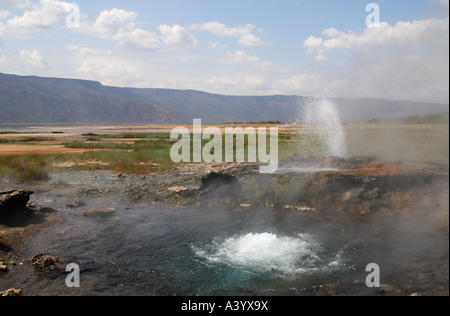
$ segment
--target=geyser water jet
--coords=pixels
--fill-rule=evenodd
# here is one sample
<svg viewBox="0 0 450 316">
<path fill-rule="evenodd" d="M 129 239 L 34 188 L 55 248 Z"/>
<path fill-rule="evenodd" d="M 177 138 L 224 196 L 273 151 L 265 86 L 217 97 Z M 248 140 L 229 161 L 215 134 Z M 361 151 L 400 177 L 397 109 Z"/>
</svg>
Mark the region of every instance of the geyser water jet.
<svg viewBox="0 0 450 316">
<path fill-rule="evenodd" d="M 311 124 L 313 129 L 313 133 L 318 134 L 319 138 L 327 146 L 327 154 L 334 157 L 344 158 L 347 154 L 346 133 L 343 127 L 340 119 L 338 110 L 334 102 L 325 97 L 320 97 L 318 98 L 312 98 L 305 102 L 298 101 L 300 112 L 300 122 L 303 123 Z"/>
</svg>

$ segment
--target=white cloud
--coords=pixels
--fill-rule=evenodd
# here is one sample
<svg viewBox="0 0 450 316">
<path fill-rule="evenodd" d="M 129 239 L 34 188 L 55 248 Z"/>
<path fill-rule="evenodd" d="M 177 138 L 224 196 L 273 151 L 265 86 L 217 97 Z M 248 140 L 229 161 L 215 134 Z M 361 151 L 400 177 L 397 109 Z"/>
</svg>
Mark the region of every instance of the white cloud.
<svg viewBox="0 0 450 316">
<path fill-rule="evenodd" d="M 5 55 L 4 57 L 4 52 L 1 48 L 0 50 L 0 65 L 5 63 L 7 59 Z"/>
<path fill-rule="evenodd" d="M 182 46 L 197 45 L 198 41 L 197 39 L 184 28 L 179 25 L 175 25 L 171 26 L 167 25 L 161 25 L 157 28 L 163 36 L 163 41 L 168 45 L 180 45 Z"/>
<path fill-rule="evenodd" d="M 239 44 L 246 46 L 263 46 L 267 44 L 263 40 L 252 33 L 255 29 L 257 27 L 251 24 L 247 24 L 243 26 L 235 27 L 229 27 L 219 22 L 215 21 L 216 22 L 208 22 L 199 24 L 195 24 L 189 27 L 189 29 L 196 30 L 204 30 L 221 37 L 234 37 L 238 38 Z"/>
<path fill-rule="evenodd" d="M 0 22 L 0 44 L 1 42 L 3 37 L 6 32 L 7 27 L 6 26 L 4 23 Z"/>
<path fill-rule="evenodd" d="M 12 14 L 11 12 L 4 10 L 0 9 L 0 20 L 3 20 L 11 16 Z"/>
<path fill-rule="evenodd" d="M 307 49 L 307 53 L 317 52 L 316 61 L 326 61 L 329 54 L 338 51 L 349 51 L 353 50 L 364 51 L 369 51 L 377 47 L 392 46 L 411 48 L 420 48 L 422 45 L 441 44 L 446 35 L 448 37 L 449 25 L 449 18 L 444 19 L 436 18 L 411 22 L 399 22 L 393 26 L 385 22 L 381 22 L 378 27 L 367 27 L 361 35 L 354 32 L 343 32 L 333 28 L 325 29 L 322 33 L 327 39 L 311 36 L 302 44 Z"/>
<path fill-rule="evenodd" d="M 225 44 L 220 43 L 222 42 L 217 41 L 215 42 L 211 42 L 213 43 L 208 44 L 208 48 L 213 49 L 226 49 L 227 45 Z"/>
<path fill-rule="evenodd" d="M 328 90 L 327 93 L 333 96 L 386 98 L 390 99 L 448 103 L 449 97 L 449 20 L 448 16 L 444 18 L 433 18 L 409 22 L 399 22 L 392 26 L 385 22 L 380 23 L 380 27 L 368 27 L 361 33 L 340 31 L 334 28 L 330 28 L 323 31 L 324 38 L 310 36 L 303 44 L 308 53 L 316 53 L 315 61 L 322 62 L 327 61 L 329 56 L 337 52 L 346 52 L 352 54 L 346 66 L 334 68 L 330 71 L 329 77 L 323 77 L 320 85 Z M 308 89 L 308 79 L 305 74 L 278 83 L 287 87 L 290 83 L 295 87 Z"/>
<path fill-rule="evenodd" d="M 123 32 L 135 30 L 136 26 L 135 21 L 138 15 L 137 13 L 114 8 L 109 11 L 106 10 L 101 12 L 94 24 L 94 30 L 101 36 L 105 38 L 112 37 L 118 33 L 121 29 Z"/>
<path fill-rule="evenodd" d="M 73 52 L 76 56 L 84 58 L 84 57 L 99 56 L 109 56 L 114 55 L 114 52 L 110 50 L 106 51 L 104 51 L 97 49 L 87 47 L 83 47 L 76 45 L 68 45 L 67 44 L 66 49 Z"/>
<path fill-rule="evenodd" d="M 130 46 L 141 49 L 154 51 L 160 49 L 161 44 L 159 36 L 156 33 L 145 30 L 136 26 L 137 13 L 114 8 L 109 11 L 102 11 L 98 18 L 96 20 L 92 28 L 96 34 L 97 34 L 102 38 L 108 38 L 119 42 L 120 46 Z M 85 31 L 90 32 L 90 28 Z"/>
<path fill-rule="evenodd" d="M 273 85 L 273 89 L 281 93 L 290 94 L 302 95 L 315 96 L 319 96 L 328 95 L 329 91 L 327 91 L 330 84 L 326 81 L 324 77 L 317 73 L 311 73 L 309 74 L 301 74 L 285 79 L 280 79 L 275 81 Z"/>
<path fill-rule="evenodd" d="M 234 62 L 239 63 L 246 63 L 250 64 L 259 63 L 262 61 L 258 55 L 252 55 L 248 54 L 244 51 L 240 50 L 237 50 L 234 52 L 227 51 L 226 53 L 229 58 Z"/>
<path fill-rule="evenodd" d="M 229 51 L 224 52 L 226 57 L 227 55 L 227 59 L 222 62 L 226 63 L 230 63 L 239 64 L 250 65 L 258 69 L 269 70 L 279 71 L 283 72 L 287 72 L 286 69 L 275 66 L 272 62 L 263 60 L 256 54 L 249 54 L 242 50 L 237 50 L 233 52 Z"/>
<path fill-rule="evenodd" d="M 36 49 L 32 51 L 23 50 L 20 52 L 20 56 L 23 62 L 25 62 L 26 66 L 31 69 L 38 70 L 46 70 L 49 68 L 47 63 L 44 59 L 40 51 Z"/>
<path fill-rule="evenodd" d="M 264 46 L 265 44 L 263 40 L 253 34 L 248 34 L 246 35 L 240 36 L 238 41 L 239 43 L 240 44 L 246 46 Z"/>
<path fill-rule="evenodd" d="M 121 29 L 111 38 L 118 41 L 120 45 L 125 46 L 131 45 L 132 46 L 140 49 L 154 51 L 161 49 L 161 44 L 159 36 L 155 33 L 139 28 L 137 28 L 129 31 L 124 29 Z"/>
<path fill-rule="evenodd" d="M 213 90 L 220 91 L 227 91 L 228 94 L 235 93 L 239 94 L 244 92 L 245 93 L 248 91 L 267 91 L 266 80 L 262 77 L 253 75 L 245 74 L 234 74 L 236 75 L 215 76 L 211 77 L 206 80 L 206 84 L 211 85 Z"/>
<path fill-rule="evenodd" d="M 224 24 L 220 23 L 216 21 L 217 22 L 208 22 L 200 24 L 196 24 L 190 27 L 191 29 L 200 30 L 205 30 L 222 37 L 240 37 L 251 33 L 255 27 L 255 26 L 251 24 L 247 24 L 241 27 L 228 27 Z"/>
<path fill-rule="evenodd" d="M 31 4 L 30 0 L 0 0 L 0 6 L 4 7 L 13 8 L 28 8 L 32 5 Z"/>
<path fill-rule="evenodd" d="M 119 42 L 121 46 L 129 47 L 129 46 L 145 50 L 154 51 L 158 50 L 162 48 L 162 43 L 169 45 L 183 46 L 196 45 L 199 41 L 183 27 L 176 24 L 172 26 L 166 25 L 160 25 L 158 29 L 161 35 L 151 31 L 138 27 L 136 22 L 138 15 L 137 13 L 114 8 L 112 10 L 106 11 L 102 11 L 92 27 L 86 28 L 85 32 L 91 32 L 92 30 L 102 38 L 108 38 Z"/>
<path fill-rule="evenodd" d="M 56 26 L 59 21 L 63 19 L 65 20 L 68 15 L 73 12 L 73 6 L 69 3 L 63 1 L 53 0 L 39 0 L 39 3 L 30 3 L 29 6 L 27 2 L 19 2 L 18 7 L 22 8 L 26 8 L 22 16 L 15 16 L 6 21 L 9 28 L 17 32 L 28 32 L 46 29 Z"/>
<path fill-rule="evenodd" d="M 112 80 L 115 78 L 121 78 L 122 83 L 132 79 L 134 81 L 140 78 L 139 72 L 135 65 L 129 64 L 119 63 L 115 61 L 99 63 L 98 60 L 88 60 L 83 62 L 81 66 L 76 69 L 77 74 L 92 76 L 100 78 L 107 84 Z"/>
</svg>

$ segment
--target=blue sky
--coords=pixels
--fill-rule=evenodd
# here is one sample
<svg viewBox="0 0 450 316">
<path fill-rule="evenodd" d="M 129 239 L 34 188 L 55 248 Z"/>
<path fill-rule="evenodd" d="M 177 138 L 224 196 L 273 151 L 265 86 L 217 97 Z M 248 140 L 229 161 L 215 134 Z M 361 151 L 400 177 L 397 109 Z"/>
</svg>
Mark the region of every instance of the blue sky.
<svg viewBox="0 0 450 316">
<path fill-rule="evenodd" d="M 223 94 L 255 95 L 287 94 L 356 97 L 371 97 L 448 103 L 449 48 L 448 39 L 448 0 L 380 0 L 375 2 L 380 10 L 380 24 L 369 27 L 366 23 L 366 7 L 371 1 L 349 0 L 340 1 L 326 0 L 250 0 L 246 1 L 184 0 L 152 1 L 130 0 L 65 1 L 57 0 L 0 0 L 0 72 L 17 74 L 97 80 L 106 85 L 161 88 L 194 89 Z M 76 13 L 73 4 L 79 5 L 80 13 L 80 25 L 67 25 L 66 18 Z"/>
</svg>

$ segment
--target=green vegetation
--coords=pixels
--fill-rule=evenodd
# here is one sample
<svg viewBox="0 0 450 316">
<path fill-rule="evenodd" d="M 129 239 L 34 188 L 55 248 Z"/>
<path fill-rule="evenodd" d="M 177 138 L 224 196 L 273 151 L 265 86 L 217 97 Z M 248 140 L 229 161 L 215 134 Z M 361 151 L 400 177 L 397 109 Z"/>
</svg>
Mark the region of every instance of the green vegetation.
<svg viewBox="0 0 450 316">
<path fill-rule="evenodd" d="M 91 142 L 73 141 L 75 142 L 64 143 L 65 148 L 80 149 L 91 149 L 112 150 L 131 150 L 133 149 L 133 145 L 121 143 L 103 142 Z"/>
<path fill-rule="evenodd" d="M 17 144 L 24 144 L 29 143 L 42 142 L 55 141 L 55 139 L 53 138 L 45 138 L 29 137 L 31 138 L 19 139 L 8 139 L 0 138 L 0 143 Z"/>
<path fill-rule="evenodd" d="M 48 172 L 47 168 L 48 162 L 48 157 L 37 155 L 24 155 L 26 156 L 0 157 L 0 176 L 7 176 L 10 178 L 20 182 L 47 180 L 48 178 Z"/>
<path fill-rule="evenodd" d="M 85 149 L 89 151 L 81 154 L 77 153 L 42 155 L 32 155 L 0 157 L 0 177 L 6 176 L 21 182 L 40 180 L 48 179 L 48 172 L 55 166 L 62 165 L 79 170 L 109 169 L 117 172 L 143 174 L 169 170 L 179 165 L 172 162 L 170 158 L 170 152 L 175 141 L 171 140 L 169 133 L 143 133 L 97 134 L 90 133 L 83 134 L 84 140 L 62 143 L 66 148 Z M 411 124 L 387 123 L 357 124 L 346 124 L 348 147 L 348 154 L 356 156 L 375 156 L 380 159 L 388 161 L 404 161 L 434 163 L 449 165 L 449 124 Z M 326 152 L 326 148 L 318 135 L 311 132 L 306 128 L 301 127 L 297 130 L 280 131 L 279 138 L 279 157 L 281 161 L 289 158 L 296 154 L 306 154 Z M 0 139 L 0 144 L 27 144 L 35 142 L 54 141 L 50 138 L 36 138 L 32 137 L 18 140 L 5 136 Z M 247 155 L 249 143 L 248 136 L 244 137 L 245 158 L 248 159 Z M 222 141 L 223 158 L 225 151 L 225 135 Z M 234 145 L 234 157 L 236 160 L 236 139 Z M 202 149 L 205 144 L 210 140 L 202 140 Z M 191 138 L 191 150 L 194 148 Z M 268 138 L 267 149 L 270 146 Z M 275 195 L 273 202 L 277 200 Z"/>
<path fill-rule="evenodd" d="M 0 135 L 10 135 L 25 134 L 36 134 L 36 132 L 22 132 L 6 131 L 0 131 Z"/>
</svg>

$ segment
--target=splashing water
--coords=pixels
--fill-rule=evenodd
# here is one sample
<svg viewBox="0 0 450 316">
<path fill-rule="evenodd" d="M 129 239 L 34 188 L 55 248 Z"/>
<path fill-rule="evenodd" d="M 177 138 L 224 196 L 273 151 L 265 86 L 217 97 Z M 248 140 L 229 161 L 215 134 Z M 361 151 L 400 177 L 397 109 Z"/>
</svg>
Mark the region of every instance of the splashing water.
<svg viewBox="0 0 450 316">
<path fill-rule="evenodd" d="M 257 272 L 263 272 L 276 271 L 287 274 L 300 273 L 311 271 L 316 269 L 317 263 L 320 259 L 317 252 L 321 247 L 306 235 L 301 234 L 296 237 L 279 236 L 269 233 L 253 234 L 248 234 L 224 239 L 218 238 L 214 239 L 211 244 L 200 246 L 196 245 L 192 247 L 196 255 L 214 263 L 224 263 L 231 266 Z"/>
<path fill-rule="evenodd" d="M 303 122 L 313 124 L 314 132 L 318 134 L 321 140 L 327 147 L 329 156 L 343 158 L 347 155 L 346 133 L 342 125 L 336 105 L 333 102 L 326 98 L 315 98 L 303 103 L 301 107 L 299 101 L 299 107 L 302 111 L 301 115 L 303 118 Z"/>
</svg>

